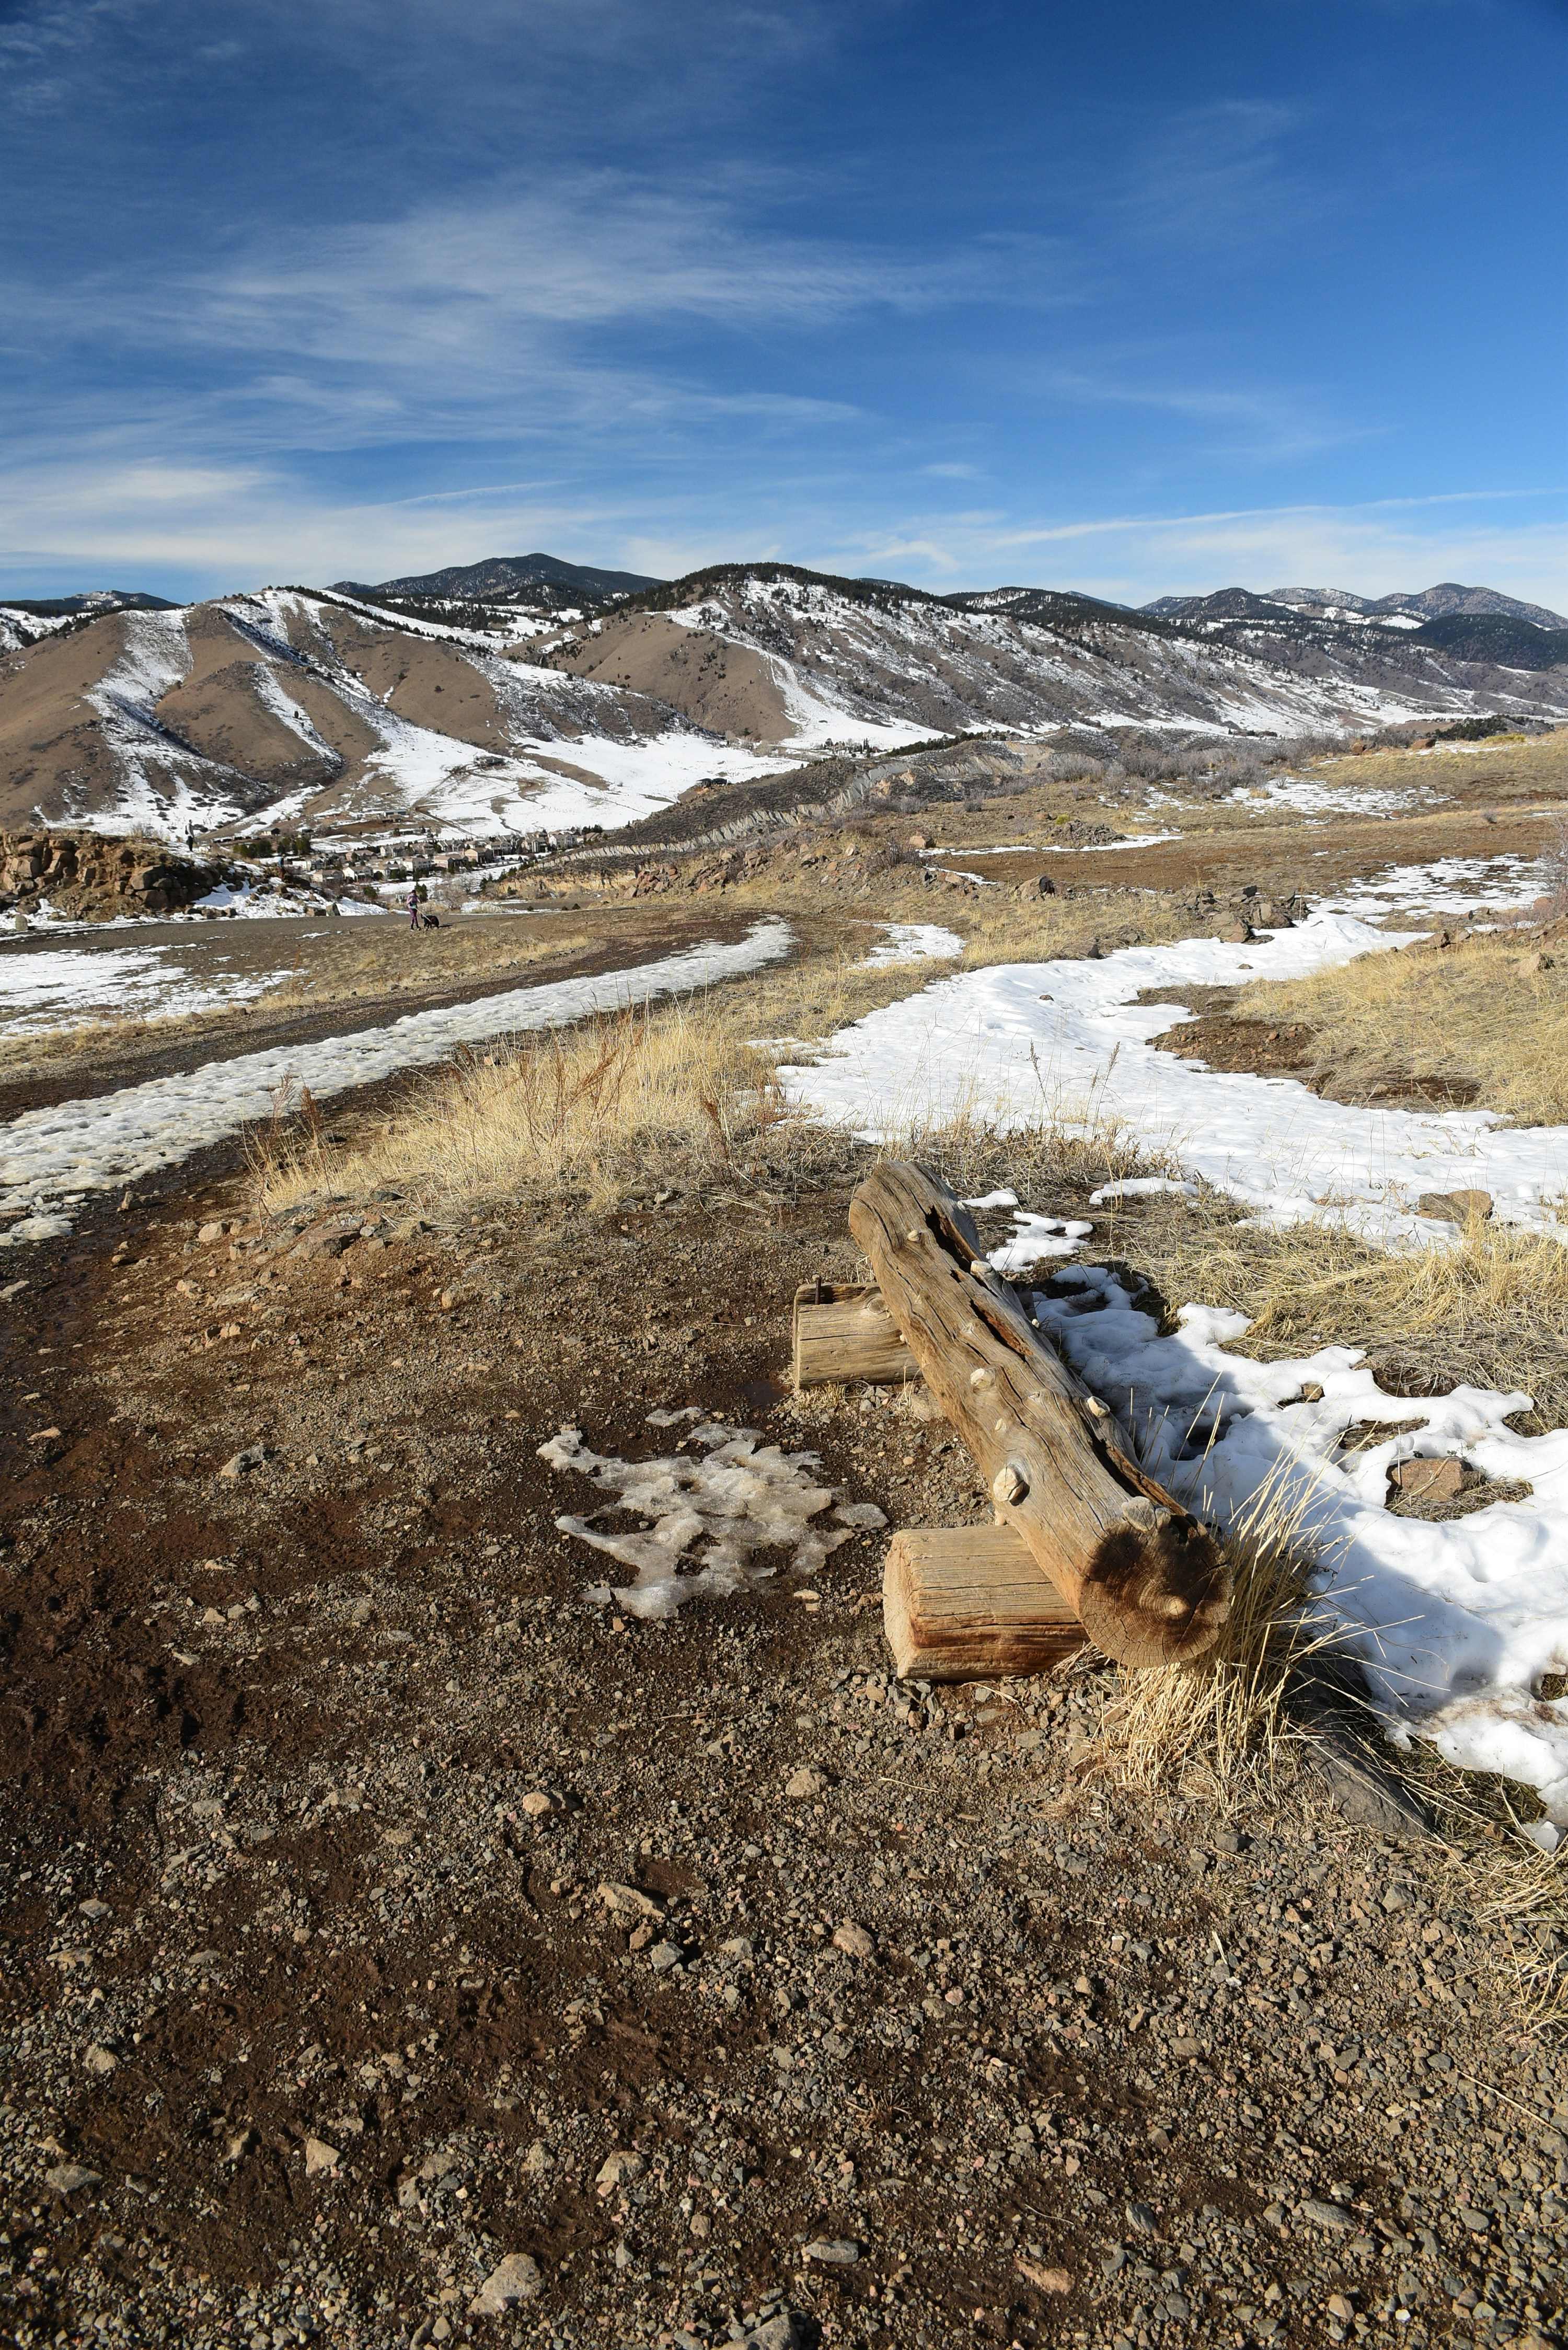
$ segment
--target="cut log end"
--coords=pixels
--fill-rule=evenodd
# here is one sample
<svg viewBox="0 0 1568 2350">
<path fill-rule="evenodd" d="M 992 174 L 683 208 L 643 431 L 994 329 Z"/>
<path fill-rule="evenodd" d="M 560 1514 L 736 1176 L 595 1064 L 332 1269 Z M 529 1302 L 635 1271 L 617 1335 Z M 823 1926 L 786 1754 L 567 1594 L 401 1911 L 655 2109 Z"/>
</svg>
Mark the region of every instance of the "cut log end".
<svg viewBox="0 0 1568 2350">
<path fill-rule="evenodd" d="M 1125 1665 L 1139 1668 L 1191 1661 L 1211 1648 L 1230 1613 L 1233 1588 L 1232 1573 L 1208 1532 L 1191 1517 L 1173 1516 L 1151 1530 L 1127 1522 L 1108 1531 L 1096 1548 L 1078 1596 L 1078 1611 L 1089 1638 Z"/>
</svg>

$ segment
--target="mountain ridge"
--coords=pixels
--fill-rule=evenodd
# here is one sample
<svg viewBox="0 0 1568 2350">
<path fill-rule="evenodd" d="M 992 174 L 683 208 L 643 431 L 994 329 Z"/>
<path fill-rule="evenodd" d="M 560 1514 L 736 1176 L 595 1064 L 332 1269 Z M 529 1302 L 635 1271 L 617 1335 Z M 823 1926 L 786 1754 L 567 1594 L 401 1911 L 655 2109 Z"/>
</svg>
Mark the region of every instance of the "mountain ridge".
<svg viewBox="0 0 1568 2350">
<path fill-rule="evenodd" d="M 1332 617 L 1345 614 L 1376 619 L 1410 619 L 1418 623 L 1455 617 L 1493 617 L 1527 621 L 1551 632 L 1568 629 L 1568 617 L 1487 588 L 1444 582 L 1420 591 L 1396 591 L 1374 599 L 1336 588 L 1283 588 L 1257 592 L 1235 587 L 1203 596 L 1165 596 L 1138 608 L 1164 618 L 1189 618 L 1202 615 L 1224 598 L 1246 598 L 1256 607 L 1279 607 Z"/>
<path fill-rule="evenodd" d="M 953 596 L 769 563 L 709 567 L 588 611 L 429 598 L 349 602 L 345 591 L 279 587 L 167 609 L 125 608 L 36 624 L 0 660 L 0 827 L 68 823 L 169 830 L 273 820 L 333 830 L 427 825 L 489 834 L 638 821 L 703 782 L 751 785 L 822 753 L 898 751 L 913 741 L 984 733 L 1042 740 L 1065 728 L 1096 729 L 1112 744 L 1149 734 L 1193 738 L 1341 736 L 1402 722 L 1485 716 L 1568 721 L 1568 634 L 1495 611 L 1393 616 L 1380 624 L 1227 590 L 1188 617 L 1127 609 L 1072 592 L 1008 587 Z"/>
<path fill-rule="evenodd" d="M 370 586 L 348 580 L 327 583 L 333 591 L 358 596 L 427 597 L 481 602 L 502 601 L 532 587 L 573 590 L 596 600 L 631 594 L 664 584 L 651 576 L 576 564 L 540 552 L 524 556 L 483 558 L 471 565 L 447 567 L 427 574 L 404 576 Z"/>
</svg>

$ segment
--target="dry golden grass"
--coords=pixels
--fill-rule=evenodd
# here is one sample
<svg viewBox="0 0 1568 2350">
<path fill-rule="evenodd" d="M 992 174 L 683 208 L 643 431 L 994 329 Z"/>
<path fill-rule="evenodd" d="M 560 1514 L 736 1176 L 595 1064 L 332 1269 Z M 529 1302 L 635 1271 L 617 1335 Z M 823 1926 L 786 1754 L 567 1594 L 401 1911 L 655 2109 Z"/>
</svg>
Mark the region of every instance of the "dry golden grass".
<svg viewBox="0 0 1568 2350">
<path fill-rule="evenodd" d="M 1106 953 L 1122 945 L 1165 942 L 1192 934 L 1192 909 L 1177 897 L 1112 889 L 1088 896 L 1025 899 L 998 889 L 972 899 L 940 892 L 927 918 L 950 928 L 964 938 L 963 968 L 1081 956 L 1097 942 Z"/>
<path fill-rule="evenodd" d="M 1400 1072 L 1438 1092 L 1453 1086 L 1476 1087 L 1475 1103 L 1521 1125 L 1568 1123 L 1568 957 L 1559 950 L 1555 968 L 1526 972 L 1528 941 L 1503 932 L 1436 951 L 1419 948 L 1376 952 L 1297 980 L 1257 983 L 1242 991 L 1232 1007 L 1235 1017 L 1307 1024 L 1316 1031 L 1314 1048 L 1319 1066 L 1334 1071 L 1337 1091 L 1366 1089 Z"/>
<path fill-rule="evenodd" d="M 314 1116 L 286 1116 L 252 1140 L 261 1204 L 273 1211 L 317 1191 L 353 1196 L 381 1184 L 412 1186 L 430 1201 L 498 1195 L 575 1199 L 597 1209 L 661 1184 L 739 1184 L 780 1196 L 847 1163 L 848 1138 L 824 1130 L 785 1103 L 774 1073 L 781 1060 L 805 1059 L 826 1037 L 877 1006 L 907 995 L 932 972 L 931 964 L 862 969 L 857 954 L 812 956 L 680 1001 L 594 1018 L 569 1029 L 502 1039 L 483 1056 L 464 1051 L 417 1086 L 393 1129 L 363 1134 L 346 1147 L 327 1145 Z"/>
<path fill-rule="evenodd" d="M 1277 1491 L 1266 1488 L 1256 1494 L 1222 1544 L 1235 1578 L 1231 1611 L 1213 1648 L 1187 1665 L 1142 1670 L 1122 1669 L 1111 1683 L 1101 1721 L 1102 1769 L 1118 1783 L 1152 1793 L 1178 1783 L 1223 1814 L 1270 1794 L 1287 1756 L 1293 1763 L 1303 1734 L 1287 1712 L 1289 1675 L 1333 1638 L 1333 1627 L 1311 1596 L 1312 1553 L 1302 1539 L 1298 1515 Z"/>
</svg>

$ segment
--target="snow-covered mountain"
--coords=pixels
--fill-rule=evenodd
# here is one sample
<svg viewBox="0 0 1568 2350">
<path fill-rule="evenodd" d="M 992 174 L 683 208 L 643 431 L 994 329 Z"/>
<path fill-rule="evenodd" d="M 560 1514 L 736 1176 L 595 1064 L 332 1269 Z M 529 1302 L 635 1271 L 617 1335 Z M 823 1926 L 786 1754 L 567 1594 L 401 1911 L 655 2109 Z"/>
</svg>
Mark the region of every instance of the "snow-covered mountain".
<svg viewBox="0 0 1568 2350">
<path fill-rule="evenodd" d="M 1568 629 L 1568 619 L 1540 606 L 1524 602 L 1487 588 L 1470 588 L 1449 581 L 1417 592 L 1397 591 L 1375 599 L 1336 588 L 1284 588 L 1256 593 L 1237 588 L 1205 597 L 1165 596 L 1141 608 L 1157 616 L 1179 619 L 1213 618 L 1222 607 L 1233 611 L 1279 608 L 1331 621 L 1340 619 L 1416 627 L 1454 616 L 1488 617 L 1521 621 L 1553 633 Z"/>
<path fill-rule="evenodd" d="M 1060 726 L 1289 736 L 1365 728 L 1431 713 L 1568 716 L 1568 636 L 1503 613 L 1458 612 L 1383 626 L 1233 592 L 1182 615 L 1132 611 L 1078 596 L 1014 587 L 946 598 L 890 583 L 838 579 L 773 564 L 713 568 L 567 619 L 493 603 L 473 627 L 431 617 L 443 599 L 372 604 L 339 593 L 281 588 L 170 609 L 113 608 L 21 644 L 0 661 L 0 827 L 66 821 L 171 829 L 275 817 L 324 827 L 422 821 L 476 832 L 630 822 L 667 805 L 696 783 L 774 774 L 829 743 L 892 750 L 933 734 L 1011 732 L 1044 738 Z"/>
</svg>

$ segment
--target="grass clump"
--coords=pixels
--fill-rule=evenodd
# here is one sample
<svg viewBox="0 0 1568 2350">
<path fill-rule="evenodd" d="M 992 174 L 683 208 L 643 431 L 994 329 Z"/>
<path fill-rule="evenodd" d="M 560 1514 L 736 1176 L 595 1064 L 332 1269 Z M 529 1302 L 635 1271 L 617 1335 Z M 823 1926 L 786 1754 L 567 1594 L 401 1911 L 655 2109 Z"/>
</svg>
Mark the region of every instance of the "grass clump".
<svg viewBox="0 0 1568 2350">
<path fill-rule="evenodd" d="M 1332 1624 L 1312 1597 L 1313 1555 L 1301 1535 L 1299 1508 L 1287 1503 L 1278 1490 L 1265 1487 L 1229 1531 L 1221 1545 L 1235 1579 L 1231 1609 L 1212 1648 L 1188 1664 L 1117 1671 L 1102 1718 L 1103 1768 L 1117 1783 L 1150 1794 L 1178 1783 L 1224 1814 L 1271 1794 L 1287 1755 L 1293 1765 L 1303 1734 L 1287 1711 L 1290 1675 L 1333 1638 Z"/>
<path fill-rule="evenodd" d="M 1320 1075 L 1332 1075 L 1336 1093 L 1372 1096 L 1374 1087 L 1409 1085 L 1496 1112 L 1512 1125 L 1568 1123 L 1568 952 L 1559 952 L 1551 966 L 1531 970 L 1530 941 L 1501 934 L 1475 938 L 1437 951 L 1421 948 L 1374 952 L 1292 981 L 1255 983 L 1241 993 L 1232 1008 L 1236 1017 L 1304 1024 L 1314 1031 Z M 1298 1073 L 1310 1084 L 1314 1071 Z"/>
</svg>

